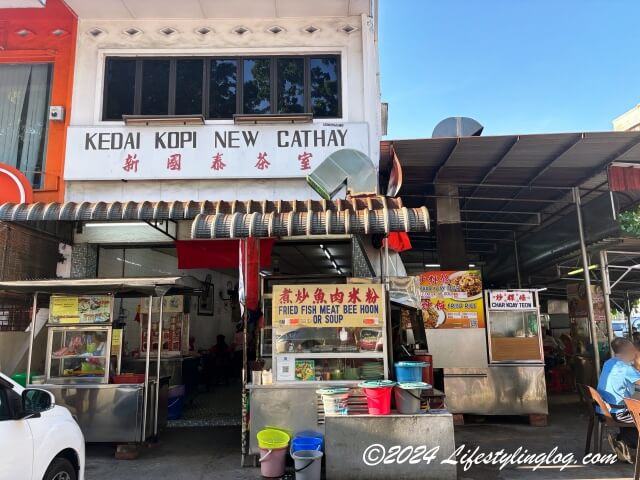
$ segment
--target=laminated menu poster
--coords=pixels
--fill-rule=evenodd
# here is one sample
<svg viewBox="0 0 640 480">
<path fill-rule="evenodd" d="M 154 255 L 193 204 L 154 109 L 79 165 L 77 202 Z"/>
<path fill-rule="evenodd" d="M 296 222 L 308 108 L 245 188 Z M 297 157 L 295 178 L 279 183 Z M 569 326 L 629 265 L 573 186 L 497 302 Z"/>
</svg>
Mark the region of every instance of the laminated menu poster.
<svg viewBox="0 0 640 480">
<path fill-rule="evenodd" d="M 483 303 L 483 295 L 481 274 L 480 270 L 469 270 L 465 271 L 432 271 L 421 274 L 420 281 L 421 297 L 423 320 L 426 329 L 471 328 L 485 328 L 485 319 Z"/>
<path fill-rule="evenodd" d="M 328 285 L 281 285 L 273 287 L 272 313 L 273 325 L 277 330 L 290 330 L 302 327 L 380 327 L 384 325 L 384 305 L 382 284 L 330 284 Z"/>
<path fill-rule="evenodd" d="M 52 296 L 50 300 L 49 323 L 56 324 L 86 324 L 107 323 L 111 323 L 112 301 L 112 296 Z"/>
</svg>

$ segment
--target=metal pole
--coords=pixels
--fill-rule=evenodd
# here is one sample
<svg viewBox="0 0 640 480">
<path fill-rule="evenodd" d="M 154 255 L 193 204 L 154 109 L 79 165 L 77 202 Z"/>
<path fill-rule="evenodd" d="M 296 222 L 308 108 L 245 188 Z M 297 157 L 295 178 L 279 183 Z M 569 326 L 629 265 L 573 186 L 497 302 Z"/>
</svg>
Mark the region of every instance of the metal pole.
<svg viewBox="0 0 640 480">
<path fill-rule="evenodd" d="M 241 466 L 245 467 L 245 459 L 249 452 L 249 412 L 247 411 L 248 397 L 249 392 L 247 391 L 246 386 L 248 371 L 248 356 L 247 352 L 248 342 L 248 314 L 246 302 L 247 292 L 247 283 L 248 285 L 247 275 L 249 239 L 246 238 L 239 240 L 239 249 L 242 256 L 241 261 L 239 266 L 240 274 L 243 284 L 244 298 L 244 307 L 242 311 L 243 331 L 243 368 L 241 398 L 242 425 L 241 436 L 241 448 L 242 452 L 241 459 Z M 244 244 L 244 253 L 242 247 Z M 243 300 L 239 299 L 240 303 Z"/>
<path fill-rule="evenodd" d="M 633 323 L 631 315 L 631 313 L 632 309 L 628 290 L 627 292 L 626 290 L 626 299 L 625 306 L 626 310 L 625 314 L 627 315 L 628 327 L 629 331 L 628 332 L 629 339 L 633 340 L 632 339 L 633 331 Z"/>
<path fill-rule="evenodd" d="M 158 431 L 158 412 L 159 408 L 160 386 L 161 359 L 161 355 L 163 342 L 163 306 L 164 294 L 160 298 L 159 312 L 158 341 L 157 366 L 156 371 L 155 405 L 154 418 L 154 435 L 157 441 Z"/>
<path fill-rule="evenodd" d="M 30 385 L 31 383 L 30 379 L 31 375 L 32 357 L 33 346 L 35 334 L 37 311 L 37 306 L 38 292 L 35 292 L 33 298 L 32 315 L 30 333 L 30 340 L 28 354 L 27 364 L 26 385 Z M 47 372 L 47 377 L 48 379 L 49 372 Z"/>
<path fill-rule="evenodd" d="M 600 373 L 600 359 L 594 310 L 593 305 L 593 298 L 591 288 L 591 283 L 587 252 L 585 240 L 581 206 L 580 192 L 578 187 L 574 187 L 573 190 L 574 201 L 576 206 L 576 213 L 577 217 L 582 260 L 588 311 L 591 330 L 591 338 L 593 346 L 594 365 L 596 380 L 598 380 Z"/>
<path fill-rule="evenodd" d="M 602 250 L 599 254 L 600 258 L 601 280 L 604 298 L 604 305 L 606 318 L 608 338 L 610 344 L 614 338 L 612 323 L 611 308 L 610 298 L 611 290 L 610 285 L 607 254 L 606 250 Z"/>
<path fill-rule="evenodd" d="M 391 312 L 389 288 L 389 255 L 388 236 L 384 240 L 384 274 L 383 278 L 384 288 L 384 297 L 386 329 L 386 334 L 387 338 L 386 340 L 388 352 L 387 356 L 388 360 L 387 365 L 387 376 L 392 369 L 388 367 L 394 365 L 393 338 L 393 331 L 391 317 Z"/>
<path fill-rule="evenodd" d="M 514 230 L 513 234 L 514 254 L 515 260 L 515 264 L 517 279 L 517 285 L 519 289 L 522 288 L 521 275 L 519 263 L 519 258 L 518 245 L 516 233 Z"/>
<path fill-rule="evenodd" d="M 143 414 L 142 433 L 142 442 L 146 441 L 147 420 L 148 412 L 149 383 L 150 357 L 151 333 L 151 324 L 152 304 L 153 296 L 150 296 L 148 302 L 147 332 L 146 345 L 145 379 Z"/>
</svg>

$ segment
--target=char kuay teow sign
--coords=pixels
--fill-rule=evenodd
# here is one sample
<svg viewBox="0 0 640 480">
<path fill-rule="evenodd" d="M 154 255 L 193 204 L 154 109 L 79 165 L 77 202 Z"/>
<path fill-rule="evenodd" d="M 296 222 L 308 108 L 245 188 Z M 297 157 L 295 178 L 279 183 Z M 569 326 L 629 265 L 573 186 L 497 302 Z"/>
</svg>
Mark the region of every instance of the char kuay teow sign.
<svg viewBox="0 0 640 480">
<path fill-rule="evenodd" d="M 324 124 L 286 125 L 215 125 L 175 127 L 71 127 L 68 132 L 65 180 L 113 180 L 259 178 L 287 178 L 306 177 L 330 154 L 344 148 L 352 148 L 368 154 L 368 129 L 366 123 L 322 123 Z"/>
<path fill-rule="evenodd" d="M 534 309 L 536 308 L 534 302 L 533 293 L 529 291 L 518 291 L 496 290 L 489 291 L 489 309 L 494 310 L 511 310 Z"/>
</svg>

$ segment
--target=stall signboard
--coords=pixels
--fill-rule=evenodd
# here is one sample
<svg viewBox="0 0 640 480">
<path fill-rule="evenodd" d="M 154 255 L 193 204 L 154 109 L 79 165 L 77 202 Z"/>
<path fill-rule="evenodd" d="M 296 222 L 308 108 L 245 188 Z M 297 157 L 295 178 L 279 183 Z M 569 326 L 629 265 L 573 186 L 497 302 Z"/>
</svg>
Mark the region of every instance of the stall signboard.
<svg viewBox="0 0 640 480">
<path fill-rule="evenodd" d="M 524 290 L 513 291 L 509 290 L 493 290 L 489 292 L 489 304 L 488 308 L 491 310 L 531 310 L 536 309 L 533 292 Z"/>
<path fill-rule="evenodd" d="M 67 137 L 67 156 L 65 164 L 65 180 L 100 180 L 199 179 L 266 178 L 304 178 L 332 153 L 345 148 L 355 149 L 365 153 L 369 152 L 368 127 L 366 123 L 350 123 L 333 122 L 298 125 L 211 125 L 184 127 L 145 127 L 141 128 L 114 126 L 104 127 L 69 127 Z"/>
<path fill-rule="evenodd" d="M 485 321 L 481 272 L 477 270 L 468 270 L 466 271 L 432 271 L 421 274 L 420 281 L 421 297 L 423 320 L 426 329 L 485 328 Z"/>
<path fill-rule="evenodd" d="M 304 327 L 380 327 L 384 325 L 384 304 L 383 289 L 381 284 L 330 284 L 328 285 L 281 285 L 273 287 L 272 305 L 273 327 L 282 330 L 289 330 Z"/>
<path fill-rule="evenodd" d="M 575 283 L 567 286 L 567 295 L 569 314 L 570 319 L 580 318 L 589 316 L 588 302 L 588 298 L 586 294 L 586 286 L 582 283 Z M 596 322 L 606 322 L 606 312 L 603 289 L 598 285 L 591 285 L 591 291 L 593 303 L 593 308 Z"/>
<path fill-rule="evenodd" d="M 112 305 L 113 297 L 108 296 L 52 296 L 50 300 L 49 323 L 56 324 L 84 324 L 111 323 Z"/>
</svg>

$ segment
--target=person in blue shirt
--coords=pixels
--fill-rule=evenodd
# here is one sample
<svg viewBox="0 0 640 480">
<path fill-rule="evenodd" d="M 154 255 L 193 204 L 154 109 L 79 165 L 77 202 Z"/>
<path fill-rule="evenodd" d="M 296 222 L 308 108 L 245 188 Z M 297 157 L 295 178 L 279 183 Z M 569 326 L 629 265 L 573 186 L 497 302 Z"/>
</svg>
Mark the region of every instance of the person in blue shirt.
<svg viewBox="0 0 640 480">
<path fill-rule="evenodd" d="M 632 397 L 635 392 L 636 384 L 640 382 L 640 372 L 632 366 L 637 354 L 635 346 L 629 339 L 619 337 L 613 340 L 611 347 L 614 356 L 604 363 L 597 388 L 598 392 L 605 402 L 609 405 L 612 416 L 619 422 L 629 424 L 629 428 L 621 428 L 617 436 L 609 434 L 608 439 L 613 451 L 617 454 L 619 459 L 632 464 L 632 456 L 628 449 L 636 449 L 638 445 L 638 435 L 631 415 L 624 405 L 624 398 Z"/>
</svg>

